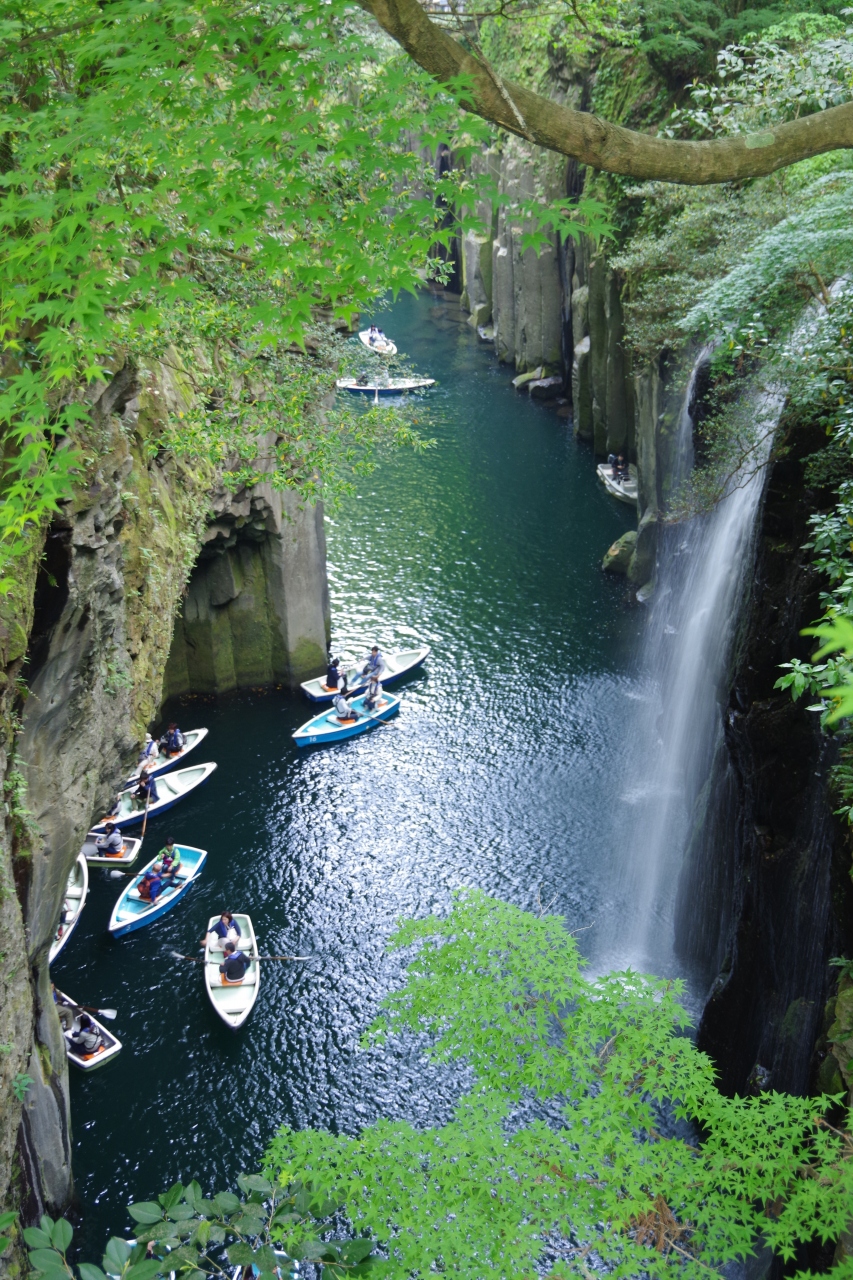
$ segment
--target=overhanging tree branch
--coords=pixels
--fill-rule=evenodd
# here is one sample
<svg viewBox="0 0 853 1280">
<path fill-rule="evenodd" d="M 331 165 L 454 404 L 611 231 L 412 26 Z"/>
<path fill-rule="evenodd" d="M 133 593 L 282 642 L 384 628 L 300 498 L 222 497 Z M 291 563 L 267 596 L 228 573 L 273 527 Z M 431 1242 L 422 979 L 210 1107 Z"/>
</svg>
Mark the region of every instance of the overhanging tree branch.
<svg viewBox="0 0 853 1280">
<path fill-rule="evenodd" d="M 699 142 L 657 138 L 610 123 L 590 113 L 573 110 L 515 84 L 499 79 L 486 63 L 468 51 L 429 18 L 417 0 L 357 0 L 424 70 L 442 83 L 464 76 L 473 87 L 464 104 L 468 109 L 508 131 L 597 169 L 643 180 L 659 180 L 692 185 L 713 184 L 766 175 L 801 160 L 835 149 L 853 148 L 853 102 L 828 109 L 756 134 Z"/>
</svg>

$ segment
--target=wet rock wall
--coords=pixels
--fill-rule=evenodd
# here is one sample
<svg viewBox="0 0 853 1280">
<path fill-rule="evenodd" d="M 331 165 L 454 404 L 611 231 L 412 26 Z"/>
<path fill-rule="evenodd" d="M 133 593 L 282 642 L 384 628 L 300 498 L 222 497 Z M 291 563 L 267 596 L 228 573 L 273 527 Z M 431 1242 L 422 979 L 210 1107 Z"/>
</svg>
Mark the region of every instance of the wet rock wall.
<svg viewBox="0 0 853 1280">
<path fill-rule="evenodd" d="M 72 1194 L 71 1138 L 66 1057 L 51 995 L 47 957 L 70 871 L 90 823 L 107 809 L 168 689 L 208 689 L 200 670 L 187 662 L 169 688 L 175 620 L 187 591 L 207 561 L 225 564 L 228 553 L 241 555 L 240 535 L 248 528 L 263 571 L 264 591 L 253 591 L 250 572 L 231 588 L 250 624 L 231 635 L 232 676 L 227 688 L 274 679 L 289 683 L 323 668 L 328 602 L 321 507 L 304 510 L 273 492 L 267 483 L 235 495 L 223 490 L 211 465 L 180 461 L 158 445 L 164 422 L 189 409 L 193 389 L 176 358 L 145 373 L 120 368 L 108 385 L 95 384 L 89 389 L 90 423 L 80 441 L 84 474 L 23 569 L 15 601 L 5 603 L 0 636 L 0 782 L 7 802 L 0 837 L 0 923 L 4 932 L 0 1043 L 11 1047 L 0 1055 L 3 1084 L 29 1076 L 22 1107 L 11 1088 L 0 1098 L 0 1204 L 21 1207 L 25 1221 L 66 1206 Z M 256 636 L 263 629 L 270 661 L 258 663 Z M 196 649 L 212 646 L 217 636 L 195 633 Z M 79 1000 L 96 999 L 96 992 L 71 992 Z"/>
</svg>

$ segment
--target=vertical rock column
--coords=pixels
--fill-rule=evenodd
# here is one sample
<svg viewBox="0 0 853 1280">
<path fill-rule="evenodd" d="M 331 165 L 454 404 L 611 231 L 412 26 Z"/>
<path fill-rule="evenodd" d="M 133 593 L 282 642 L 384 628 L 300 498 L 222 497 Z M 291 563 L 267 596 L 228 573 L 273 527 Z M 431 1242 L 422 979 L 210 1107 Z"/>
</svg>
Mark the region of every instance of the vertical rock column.
<svg viewBox="0 0 853 1280">
<path fill-rule="evenodd" d="M 193 573 L 175 632 L 165 677 L 165 696 L 189 692 L 222 692 L 253 685 L 283 683 L 293 686 L 324 669 L 330 625 L 322 503 L 304 507 L 294 495 L 274 490 L 267 481 L 233 495 L 221 489 L 214 498 L 214 519 L 205 532 L 202 553 Z"/>
</svg>

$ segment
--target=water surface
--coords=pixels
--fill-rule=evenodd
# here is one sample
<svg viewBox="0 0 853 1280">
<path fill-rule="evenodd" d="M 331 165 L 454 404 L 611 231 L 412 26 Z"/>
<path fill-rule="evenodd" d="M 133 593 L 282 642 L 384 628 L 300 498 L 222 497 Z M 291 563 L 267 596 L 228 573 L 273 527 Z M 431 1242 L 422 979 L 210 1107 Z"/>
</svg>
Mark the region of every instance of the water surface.
<svg viewBox="0 0 853 1280">
<path fill-rule="evenodd" d="M 508 372 L 459 320 L 458 304 L 427 295 L 403 299 L 382 317 L 385 327 L 422 370 L 441 379 L 428 398 L 437 448 L 424 456 L 392 451 L 327 525 L 335 651 L 431 644 L 428 666 L 401 686 L 403 705 L 395 721 L 339 747 L 297 753 L 289 733 L 309 716 L 309 703 L 280 690 L 186 702 L 179 709 L 183 727 L 210 727 L 199 758 L 219 762 L 210 785 L 150 826 L 144 847 L 152 857 L 167 836 L 209 849 L 208 865 L 183 904 L 159 923 L 116 943 L 104 931 L 120 886 L 96 871 L 84 917 L 55 970 L 57 984 L 82 1002 L 116 1006 L 123 1053 L 100 1073 L 71 1077 L 75 1170 L 90 1257 L 109 1233 L 124 1233 L 128 1200 L 151 1197 L 178 1178 L 221 1188 L 255 1164 L 278 1124 L 354 1129 L 381 1114 L 425 1123 L 445 1119 L 456 1090 L 453 1075 L 428 1066 L 417 1045 L 361 1054 L 356 1043 L 400 970 L 383 945 L 397 918 L 446 910 L 456 887 L 475 885 L 528 908 L 552 902 L 590 951 L 608 901 L 605 887 L 614 858 L 607 815 L 613 800 L 639 615 L 626 606 L 625 587 L 600 573 L 602 552 L 633 523 L 633 511 L 609 498 L 595 478 L 593 454 L 573 439 L 568 421 L 514 393 Z M 193 955 L 209 915 L 225 907 L 250 911 L 263 952 L 313 954 L 315 963 L 266 965 L 258 1005 L 240 1034 L 225 1029 L 207 1005 L 199 966 L 171 958 L 171 949 Z"/>
</svg>

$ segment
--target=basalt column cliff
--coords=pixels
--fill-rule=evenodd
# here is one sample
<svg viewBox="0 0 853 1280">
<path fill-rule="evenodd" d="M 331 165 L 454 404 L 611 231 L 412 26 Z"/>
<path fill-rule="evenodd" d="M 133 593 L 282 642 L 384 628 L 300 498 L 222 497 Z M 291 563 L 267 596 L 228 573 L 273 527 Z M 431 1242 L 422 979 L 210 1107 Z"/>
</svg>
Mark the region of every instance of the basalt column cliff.
<svg viewBox="0 0 853 1280">
<path fill-rule="evenodd" d="M 193 394 L 177 360 L 145 371 L 119 369 L 109 384 L 90 388 L 91 420 L 80 443 L 84 475 L 28 561 L 19 565 L 15 590 L 3 600 L 0 771 L 6 801 L 0 852 L 0 915 L 5 951 L 0 982 L 0 1065 L 3 1087 L 0 1111 L 0 1200 L 24 1206 L 26 1218 L 67 1205 L 72 1189 L 67 1069 L 63 1043 L 51 996 L 47 952 L 57 927 L 66 879 L 92 819 L 99 817 L 134 761 L 141 737 L 167 694 L 224 691 L 267 683 L 292 685 L 323 668 L 329 615 L 322 506 L 307 507 L 263 481 L 232 493 L 211 465 L 178 460 L 158 445 L 164 422 L 186 410 Z"/>
</svg>

